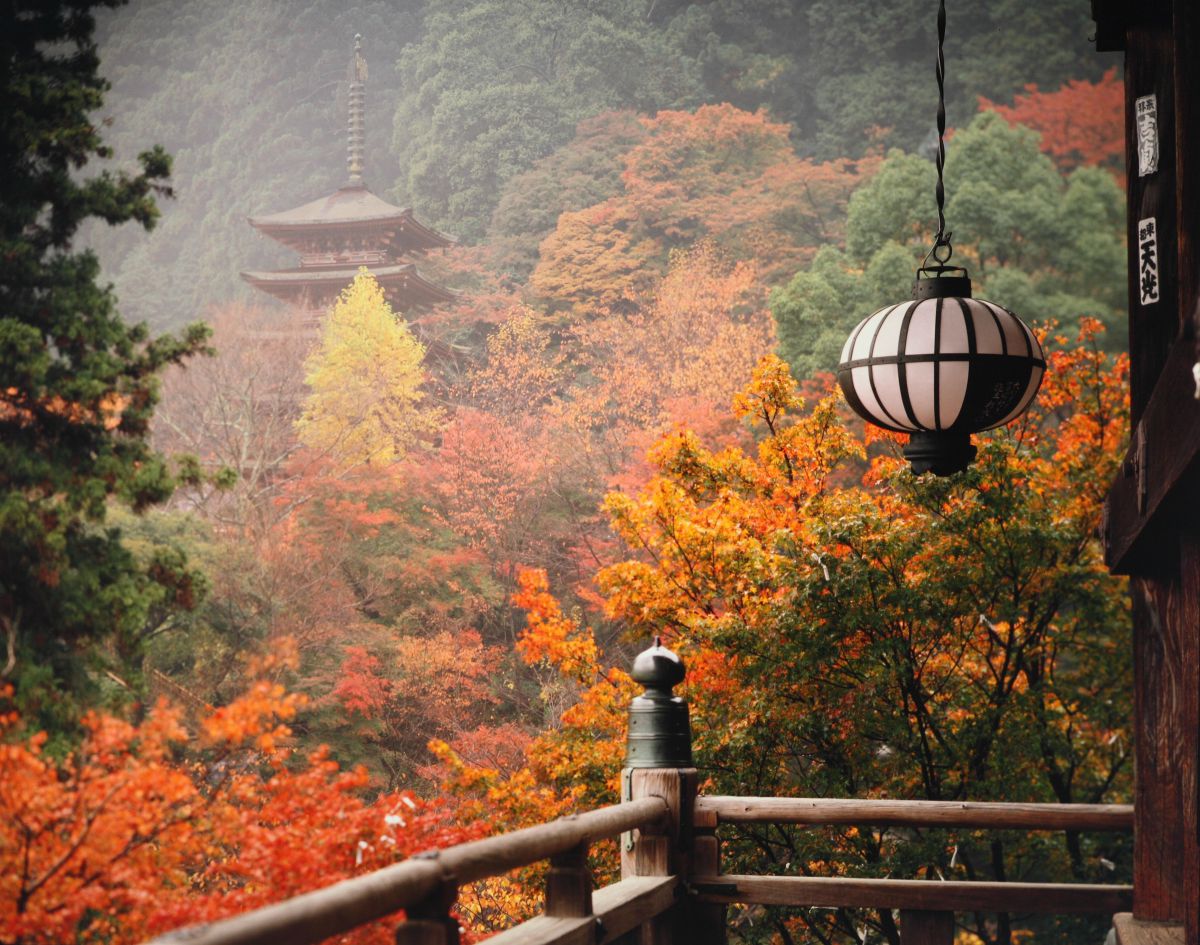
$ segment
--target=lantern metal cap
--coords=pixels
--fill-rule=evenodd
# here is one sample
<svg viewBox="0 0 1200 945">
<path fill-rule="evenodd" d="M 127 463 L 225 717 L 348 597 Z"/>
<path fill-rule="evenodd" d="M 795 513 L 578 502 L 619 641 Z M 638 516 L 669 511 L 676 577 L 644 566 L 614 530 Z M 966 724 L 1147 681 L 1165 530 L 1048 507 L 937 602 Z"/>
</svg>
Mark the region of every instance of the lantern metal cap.
<svg viewBox="0 0 1200 945">
<path fill-rule="evenodd" d="M 955 297 L 968 298 L 972 297 L 972 285 L 967 271 L 961 267 L 937 266 L 918 270 L 913 286 L 913 301 L 921 301 L 926 299 Z"/>
</svg>

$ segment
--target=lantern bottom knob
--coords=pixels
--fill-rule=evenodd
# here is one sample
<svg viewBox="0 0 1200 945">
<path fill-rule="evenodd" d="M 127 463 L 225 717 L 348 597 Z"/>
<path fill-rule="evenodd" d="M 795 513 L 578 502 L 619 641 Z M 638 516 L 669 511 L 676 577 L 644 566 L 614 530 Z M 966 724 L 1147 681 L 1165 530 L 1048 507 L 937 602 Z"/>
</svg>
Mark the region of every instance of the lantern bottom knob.
<svg viewBox="0 0 1200 945">
<path fill-rule="evenodd" d="M 904 446 L 903 454 L 910 463 L 912 472 L 918 475 L 931 471 L 938 476 L 944 476 L 963 471 L 975 458 L 977 451 L 971 440 L 970 434 L 940 431 L 911 433 L 908 445 Z"/>
</svg>

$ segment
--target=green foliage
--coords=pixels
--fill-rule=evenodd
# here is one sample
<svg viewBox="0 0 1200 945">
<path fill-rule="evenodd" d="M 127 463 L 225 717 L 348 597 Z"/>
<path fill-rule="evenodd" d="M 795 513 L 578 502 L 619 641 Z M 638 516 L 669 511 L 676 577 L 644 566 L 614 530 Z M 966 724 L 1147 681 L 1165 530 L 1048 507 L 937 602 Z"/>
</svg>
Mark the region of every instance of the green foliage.
<svg viewBox="0 0 1200 945">
<path fill-rule="evenodd" d="M 433 0 L 427 5 L 423 40 L 406 49 L 399 64 L 406 93 L 396 110 L 394 147 L 403 172 L 396 189 L 430 216 L 433 224 L 471 240 L 481 237 L 505 183 L 569 140 L 578 122 L 606 109 L 629 108 L 646 111 L 695 103 L 703 94 L 692 63 L 673 49 L 661 31 L 646 22 L 642 0 L 625 0 L 604 4 L 565 4 L 551 0 L 528 0 L 519 4 L 497 0 Z"/>
<path fill-rule="evenodd" d="M 1072 330 L 1083 316 L 1097 318 L 1108 327 L 1105 342 L 1112 350 L 1121 348 L 1124 289 L 1124 198 L 1110 174 L 1096 167 L 1080 167 L 1064 178 L 1049 158 L 1039 152 L 1037 135 L 1024 128 L 1009 126 L 995 114 L 985 112 L 949 141 L 947 163 L 947 225 L 954 232 L 955 263 L 969 268 L 975 296 L 992 299 L 1034 322 L 1054 320 Z M 771 298 L 782 353 L 800 377 L 834 368 L 847 334 L 858 321 L 883 305 L 903 299 L 930 242 L 936 219 L 933 164 L 913 155 L 895 152 L 886 159 L 878 174 L 851 196 L 844 249 L 828 247 Z"/>
<path fill-rule="evenodd" d="M 27 717 L 58 733 L 70 728 L 80 704 L 103 696 L 94 670 L 105 669 L 135 689 L 144 635 L 157 610 L 190 606 L 199 588 L 181 555 L 164 551 L 140 561 L 121 543 L 119 530 L 105 525 L 110 500 L 140 511 L 169 497 L 175 482 L 165 462 L 147 443 L 148 425 L 157 396 L 157 372 L 203 349 L 206 330 L 194 325 L 181 337 L 151 338 L 145 326 L 127 326 L 117 315 L 113 293 L 97 284 L 98 264 L 90 252 L 71 252 L 72 239 L 83 222 L 93 217 L 112 225 L 132 220 L 149 230 L 158 217 L 154 196 L 164 194 L 171 161 L 160 147 L 140 154 L 138 172 L 104 172 L 86 179 L 80 173 L 90 160 L 111 155 L 90 115 L 100 107 L 108 84 L 99 76 L 89 1 L 8 10 L 0 34 L 3 113 L 0 130 L 0 349 L 0 626 L 6 648 L 2 676 L 15 681 L 18 701 Z"/>
<path fill-rule="evenodd" d="M 872 141 L 915 151 L 934 132 L 936 29 L 936 6 L 924 0 L 895 0 L 886 4 L 848 3 L 838 0 L 814 0 L 804 5 L 807 41 L 795 54 L 803 64 L 800 79 L 811 95 L 804 112 L 781 116 L 795 123 L 799 138 L 810 143 L 819 157 L 860 153 Z M 975 113 L 979 95 L 995 99 L 994 89 L 1005 99 L 1029 83 L 1053 89 L 1074 76 L 1097 80 L 1112 60 L 1096 53 L 1088 39 L 1094 31 L 1086 5 L 1070 0 L 1048 0 L 1033 6 L 1018 0 L 949 3 L 945 55 L 947 66 L 947 112 L 950 125 L 961 126 Z"/>
</svg>

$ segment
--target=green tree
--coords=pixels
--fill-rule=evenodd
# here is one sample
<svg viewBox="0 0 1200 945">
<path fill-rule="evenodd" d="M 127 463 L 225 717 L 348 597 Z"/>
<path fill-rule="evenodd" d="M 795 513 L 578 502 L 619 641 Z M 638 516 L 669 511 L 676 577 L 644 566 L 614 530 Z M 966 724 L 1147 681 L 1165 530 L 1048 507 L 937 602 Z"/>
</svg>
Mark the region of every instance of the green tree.
<svg viewBox="0 0 1200 945">
<path fill-rule="evenodd" d="M 946 217 L 954 235 L 955 263 L 969 268 L 975 295 L 992 299 L 1033 321 L 1055 320 L 1073 330 L 1081 317 L 1096 317 L 1109 329 L 1104 340 L 1112 350 L 1123 346 L 1118 326 L 1125 301 L 1123 198 L 1111 175 L 1097 167 L 1081 167 L 1064 177 L 1038 148 L 1038 135 L 1022 127 L 1010 127 L 994 113 L 984 113 L 953 137 L 948 147 Z M 825 246 L 810 265 L 772 295 L 771 307 L 776 319 L 781 353 L 800 377 L 835 367 L 846 336 L 858 321 L 886 303 L 901 301 L 929 244 L 935 218 L 933 164 L 919 157 L 897 151 L 888 156 L 879 172 L 850 198 L 844 248 Z"/>
<path fill-rule="evenodd" d="M 57 734 L 71 729 L 80 704 L 97 699 L 104 679 L 119 679 L 135 690 L 146 626 L 159 608 L 189 605 L 197 582 L 180 555 L 163 552 L 141 562 L 122 544 L 119 530 L 105 524 L 109 503 L 118 500 L 138 512 L 170 496 L 174 481 L 164 459 L 147 445 L 148 424 L 156 401 L 158 371 L 202 349 L 207 330 L 194 325 L 181 337 L 151 338 L 145 326 L 127 326 L 118 315 L 112 291 L 97 284 L 98 266 L 93 253 L 72 251 L 72 239 L 83 221 L 95 217 L 111 225 L 133 220 L 149 230 L 157 219 L 156 196 L 168 194 L 169 158 L 159 147 L 140 154 L 140 171 L 106 171 L 87 179 L 80 174 L 91 159 L 111 156 L 90 113 L 100 108 L 107 83 L 99 76 L 90 1 L 8 4 L 0 22 L 0 85 L 3 101 L 0 128 L 0 203 L 0 631 L 3 635 L 2 676 L 15 683 L 16 699 L 26 715 Z"/>
<path fill-rule="evenodd" d="M 603 4 L 575 4 L 541 0 L 513 3 L 502 0 L 434 0 L 428 7 L 422 41 L 406 49 L 399 64 L 405 93 L 396 111 L 394 148 L 403 171 L 396 188 L 413 204 L 430 215 L 434 224 L 469 240 L 481 237 L 506 182 L 570 139 L 578 122 L 605 109 L 630 108 L 643 111 L 694 104 L 701 99 L 701 87 L 692 64 L 669 44 L 661 29 L 646 20 L 646 5 L 640 0 L 624 0 Z"/>
<path fill-rule="evenodd" d="M 936 6 L 924 0 L 894 0 L 888 4 L 848 3 L 838 0 L 809 0 L 800 11 L 806 22 L 806 41 L 799 45 L 800 83 L 808 92 L 807 107 L 798 115 L 781 115 L 796 124 L 797 134 L 820 158 L 860 153 L 873 142 L 915 151 L 933 132 L 937 89 L 934 80 Z M 1089 40 L 1094 30 L 1086 5 L 1070 0 L 1047 0 L 1032 7 L 1020 0 L 967 1 L 949 4 L 945 56 L 947 64 L 947 112 L 951 124 L 962 125 L 976 112 L 978 95 L 1006 99 L 1030 83 L 1054 89 L 1070 78 L 1098 79 L 1114 59 L 1096 53 Z"/>
</svg>

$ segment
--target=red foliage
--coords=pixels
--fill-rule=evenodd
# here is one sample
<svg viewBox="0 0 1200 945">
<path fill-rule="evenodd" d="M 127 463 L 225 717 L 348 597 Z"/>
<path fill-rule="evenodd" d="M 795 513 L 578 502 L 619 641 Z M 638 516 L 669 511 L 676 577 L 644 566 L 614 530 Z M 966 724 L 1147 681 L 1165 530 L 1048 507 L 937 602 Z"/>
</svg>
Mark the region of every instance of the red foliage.
<svg viewBox="0 0 1200 945">
<path fill-rule="evenodd" d="M 1081 165 L 1095 165 L 1109 169 L 1122 183 L 1124 178 L 1124 86 L 1114 66 L 1096 83 L 1074 79 L 1055 91 L 1041 91 L 1033 84 L 1027 85 L 1025 93 L 1016 96 L 1012 105 L 1000 105 L 980 96 L 980 109 L 995 111 L 1011 124 L 1021 124 L 1037 131 L 1042 135 L 1041 148 L 1065 171 Z"/>
</svg>

